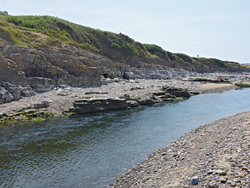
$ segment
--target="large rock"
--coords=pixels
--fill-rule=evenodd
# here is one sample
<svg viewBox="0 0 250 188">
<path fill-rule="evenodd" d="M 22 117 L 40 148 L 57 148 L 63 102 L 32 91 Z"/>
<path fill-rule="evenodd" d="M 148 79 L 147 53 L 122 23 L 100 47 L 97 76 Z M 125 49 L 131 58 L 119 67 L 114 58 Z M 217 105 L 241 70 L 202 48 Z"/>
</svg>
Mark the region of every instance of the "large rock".
<svg viewBox="0 0 250 188">
<path fill-rule="evenodd" d="M 191 96 L 189 92 L 183 89 L 179 88 L 175 88 L 165 87 L 165 86 L 161 89 L 164 91 L 167 93 L 168 93 L 177 97 L 182 97 L 189 98 Z"/>
<path fill-rule="evenodd" d="M 34 91 L 39 92 L 46 92 L 52 90 L 55 86 L 52 79 L 45 78 L 41 77 L 29 77 L 28 80 L 29 85 L 31 86 Z"/>
<path fill-rule="evenodd" d="M 128 106 L 128 104 L 125 99 L 115 98 L 92 98 L 90 99 L 84 99 L 76 101 L 75 100 L 74 107 L 75 107 L 74 111 L 78 114 L 83 114 L 96 112 L 105 111 L 122 109 L 126 109 Z"/>
<path fill-rule="evenodd" d="M 4 87 L 0 87 L 0 104 L 1 104 L 13 101 L 14 99 L 14 98 L 9 91 L 7 91 Z"/>
<path fill-rule="evenodd" d="M 0 81 L 0 87 L 2 88 L 2 92 L 3 94 L 5 89 L 6 91 L 4 92 L 8 94 L 6 95 L 8 96 L 4 95 L 6 99 L 1 101 L 3 102 L 1 103 L 6 103 L 11 101 L 14 100 L 18 100 L 22 98 L 23 97 L 28 97 L 32 96 L 36 94 L 31 88 L 32 87 L 27 86 L 23 86 L 17 85 L 2 81 Z M 9 100 L 6 100 L 7 99 Z"/>
<path fill-rule="evenodd" d="M 155 103 L 156 102 L 152 99 L 150 98 L 146 98 L 144 99 L 139 99 L 138 101 L 140 105 L 151 105 Z"/>
</svg>

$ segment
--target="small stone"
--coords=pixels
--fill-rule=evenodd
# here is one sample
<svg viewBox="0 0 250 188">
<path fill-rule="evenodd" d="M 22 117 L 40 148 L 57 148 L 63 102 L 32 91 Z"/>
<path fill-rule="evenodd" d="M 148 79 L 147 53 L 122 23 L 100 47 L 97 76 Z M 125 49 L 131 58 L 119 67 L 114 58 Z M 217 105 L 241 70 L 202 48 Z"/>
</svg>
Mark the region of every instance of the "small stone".
<svg viewBox="0 0 250 188">
<path fill-rule="evenodd" d="M 212 170 L 210 170 L 206 173 L 209 175 L 214 173 L 216 171 Z"/>
<path fill-rule="evenodd" d="M 222 183 L 226 183 L 227 181 L 227 179 L 223 177 L 222 177 L 218 180 Z"/>
<path fill-rule="evenodd" d="M 235 182 L 231 182 L 231 187 L 235 187 L 236 185 L 236 183 Z"/>
<path fill-rule="evenodd" d="M 238 177 L 243 178 L 246 176 L 242 173 L 241 172 L 238 176 Z"/>
<path fill-rule="evenodd" d="M 224 175 L 228 174 L 224 171 L 220 170 L 216 170 L 216 174 L 218 174 L 222 176 L 226 176 Z"/>
<path fill-rule="evenodd" d="M 145 182 L 151 178 L 147 177 L 145 178 L 144 179 L 143 177 L 142 182 Z"/>
<path fill-rule="evenodd" d="M 196 176 L 191 179 L 191 184 L 193 185 L 197 185 L 199 180 L 198 176 Z"/>
<path fill-rule="evenodd" d="M 248 171 L 248 168 L 246 167 L 242 167 L 242 170 Z"/>
<path fill-rule="evenodd" d="M 161 155 L 163 155 L 163 156 L 168 154 L 166 152 L 162 152 Z"/>
<path fill-rule="evenodd" d="M 185 159 L 184 157 L 180 157 L 179 160 L 181 161 Z"/>
<path fill-rule="evenodd" d="M 236 177 L 233 181 L 237 183 L 241 183 L 241 180 L 237 178 Z"/>
<path fill-rule="evenodd" d="M 213 182 L 209 182 L 208 187 L 211 188 L 217 188 L 220 187 Z"/>
</svg>

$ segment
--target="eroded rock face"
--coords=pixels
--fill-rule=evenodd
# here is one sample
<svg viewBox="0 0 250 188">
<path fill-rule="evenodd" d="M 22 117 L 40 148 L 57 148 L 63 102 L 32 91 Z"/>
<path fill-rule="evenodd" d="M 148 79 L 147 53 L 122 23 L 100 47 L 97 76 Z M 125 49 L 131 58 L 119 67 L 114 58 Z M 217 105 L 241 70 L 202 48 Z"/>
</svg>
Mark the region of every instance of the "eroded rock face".
<svg viewBox="0 0 250 188">
<path fill-rule="evenodd" d="M 3 73 L 0 78 L 0 79 L 10 83 L 19 84 L 28 84 L 37 91 L 45 91 L 49 90 L 55 86 L 62 85 L 60 84 L 75 86 L 87 86 L 100 85 L 100 71 L 98 67 L 86 65 L 86 58 L 87 54 L 84 53 L 80 54 L 76 54 L 77 51 L 72 50 L 71 52 L 70 50 L 62 51 L 64 50 L 56 51 L 49 48 L 37 49 L 24 48 L 18 47 L 12 45 L 8 45 L 3 48 L 2 56 L 0 60 L 2 65 Z M 12 73 L 11 77 L 7 76 Z M 22 79 L 18 78 L 22 76 Z"/>
<path fill-rule="evenodd" d="M 1 90 L 0 103 L 10 102 L 14 100 L 18 100 L 23 97 L 33 96 L 37 92 L 44 92 L 52 90 L 53 88 L 61 85 L 78 86 L 99 86 L 101 83 L 101 73 L 100 69 L 96 67 L 93 59 L 88 53 L 80 52 L 75 49 L 57 50 L 50 48 L 45 48 L 39 49 L 18 47 L 13 45 L 0 46 L 0 84 Z"/>
<path fill-rule="evenodd" d="M 11 83 L 20 84 L 24 85 L 27 84 L 27 79 L 26 81 L 25 73 L 19 69 L 19 65 L 16 62 L 9 59 L 7 59 L 1 54 L 1 50 L 0 53 L 0 81 L 11 82 Z"/>
</svg>

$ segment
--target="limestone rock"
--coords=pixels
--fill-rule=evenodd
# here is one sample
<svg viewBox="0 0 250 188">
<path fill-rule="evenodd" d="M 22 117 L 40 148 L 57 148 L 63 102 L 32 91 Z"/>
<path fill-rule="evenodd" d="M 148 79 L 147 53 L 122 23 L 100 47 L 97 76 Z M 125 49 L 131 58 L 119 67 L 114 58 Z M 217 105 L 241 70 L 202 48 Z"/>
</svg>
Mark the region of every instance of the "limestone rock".
<svg viewBox="0 0 250 188">
<path fill-rule="evenodd" d="M 14 84 L 23 86 L 29 84 L 35 91 L 42 92 L 50 90 L 55 86 L 62 84 L 70 85 L 75 86 L 87 86 L 100 85 L 101 82 L 100 77 L 100 72 L 99 68 L 95 67 L 93 63 L 91 65 L 87 60 L 91 56 L 87 53 L 82 52 L 74 49 L 69 49 L 68 51 L 58 50 L 60 51 L 55 50 L 46 48 L 35 49 L 18 47 L 13 45 L 5 45 L 3 49 L 0 54 L 0 80 L 8 82 Z"/>
<path fill-rule="evenodd" d="M 135 107 L 138 107 L 139 105 L 139 103 L 137 101 L 133 100 L 130 100 L 126 101 L 128 105 L 128 107 L 133 107 L 131 108 Z"/>
<path fill-rule="evenodd" d="M 191 96 L 189 92 L 183 89 L 178 88 L 174 88 L 164 87 L 161 89 L 166 92 L 167 93 L 168 93 L 177 97 L 184 97 L 189 98 Z"/>
<path fill-rule="evenodd" d="M 13 101 L 14 99 L 14 98 L 9 91 L 7 91 L 4 87 L 0 87 L 0 104 L 1 104 Z"/>
<path fill-rule="evenodd" d="M 39 92 L 46 92 L 52 90 L 54 86 L 53 81 L 54 80 L 46 78 L 40 77 L 29 77 L 28 80 L 29 85 L 33 88 L 34 91 Z"/>
<path fill-rule="evenodd" d="M 151 105 L 155 103 L 153 99 L 139 99 L 140 106 L 141 105 Z"/>
<path fill-rule="evenodd" d="M 115 98 L 92 98 L 90 99 L 84 99 L 76 101 L 75 100 L 74 107 L 75 107 L 74 111 L 79 114 L 94 113 L 92 112 L 107 111 L 111 110 L 126 109 L 128 106 L 128 104 L 125 99 Z"/>
</svg>

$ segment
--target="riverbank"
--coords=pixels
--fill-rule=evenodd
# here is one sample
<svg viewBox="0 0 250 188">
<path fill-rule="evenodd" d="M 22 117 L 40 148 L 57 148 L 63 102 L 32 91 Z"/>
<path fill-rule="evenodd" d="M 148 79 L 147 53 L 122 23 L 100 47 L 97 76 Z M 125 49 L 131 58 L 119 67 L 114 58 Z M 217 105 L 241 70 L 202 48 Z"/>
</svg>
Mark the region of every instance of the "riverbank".
<svg viewBox="0 0 250 188">
<path fill-rule="evenodd" d="M 76 113 L 79 114 L 96 112 L 109 110 L 122 109 L 139 106 L 139 105 L 152 104 L 159 102 L 165 101 L 182 100 L 196 94 L 214 92 L 220 92 L 226 90 L 238 88 L 234 83 L 226 82 L 221 82 L 211 83 L 211 81 L 199 81 L 192 79 L 179 79 L 164 80 L 149 80 L 139 79 L 135 80 L 113 79 L 107 79 L 105 84 L 99 87 L 80 88 L 65 86 L 58 88 L 56 88 L 51 91 L 34 95 L 34 96 L 22 98 L 21 100 L 3 104 L 0 105 L 0 119 L 2 118 L 3 123 L 10 120 L 32 120 L 37 121 L 44 120 L 49 117 L 68 114 L 69 115 Z M 175 94 L 177 90 L 179 94 Z M 116 106 L 120 104 L 122 106 Z M 106 105 L 108 103 L 111 105 Z"/>
<path fill-rule="evenodd" d="M 250 112 L 246 112 L 218 120 L 214 122 L 200 126 L 189 133 L 181 137 L 166 147 L 160 149 L 152 154 L 144 161 L 140 163 L 134 168 L 124 175 L 119 178 L 113 188 L 123 187 L 121 188 L 130 187 L 200 187 L 249 187 L 250 183 L 250 164 L 249 160 L 250 156 L 249 150 L 250 146 Z M 199 183 L 196 185 L 191 185 L 194 184 Z"/>
</svg>

